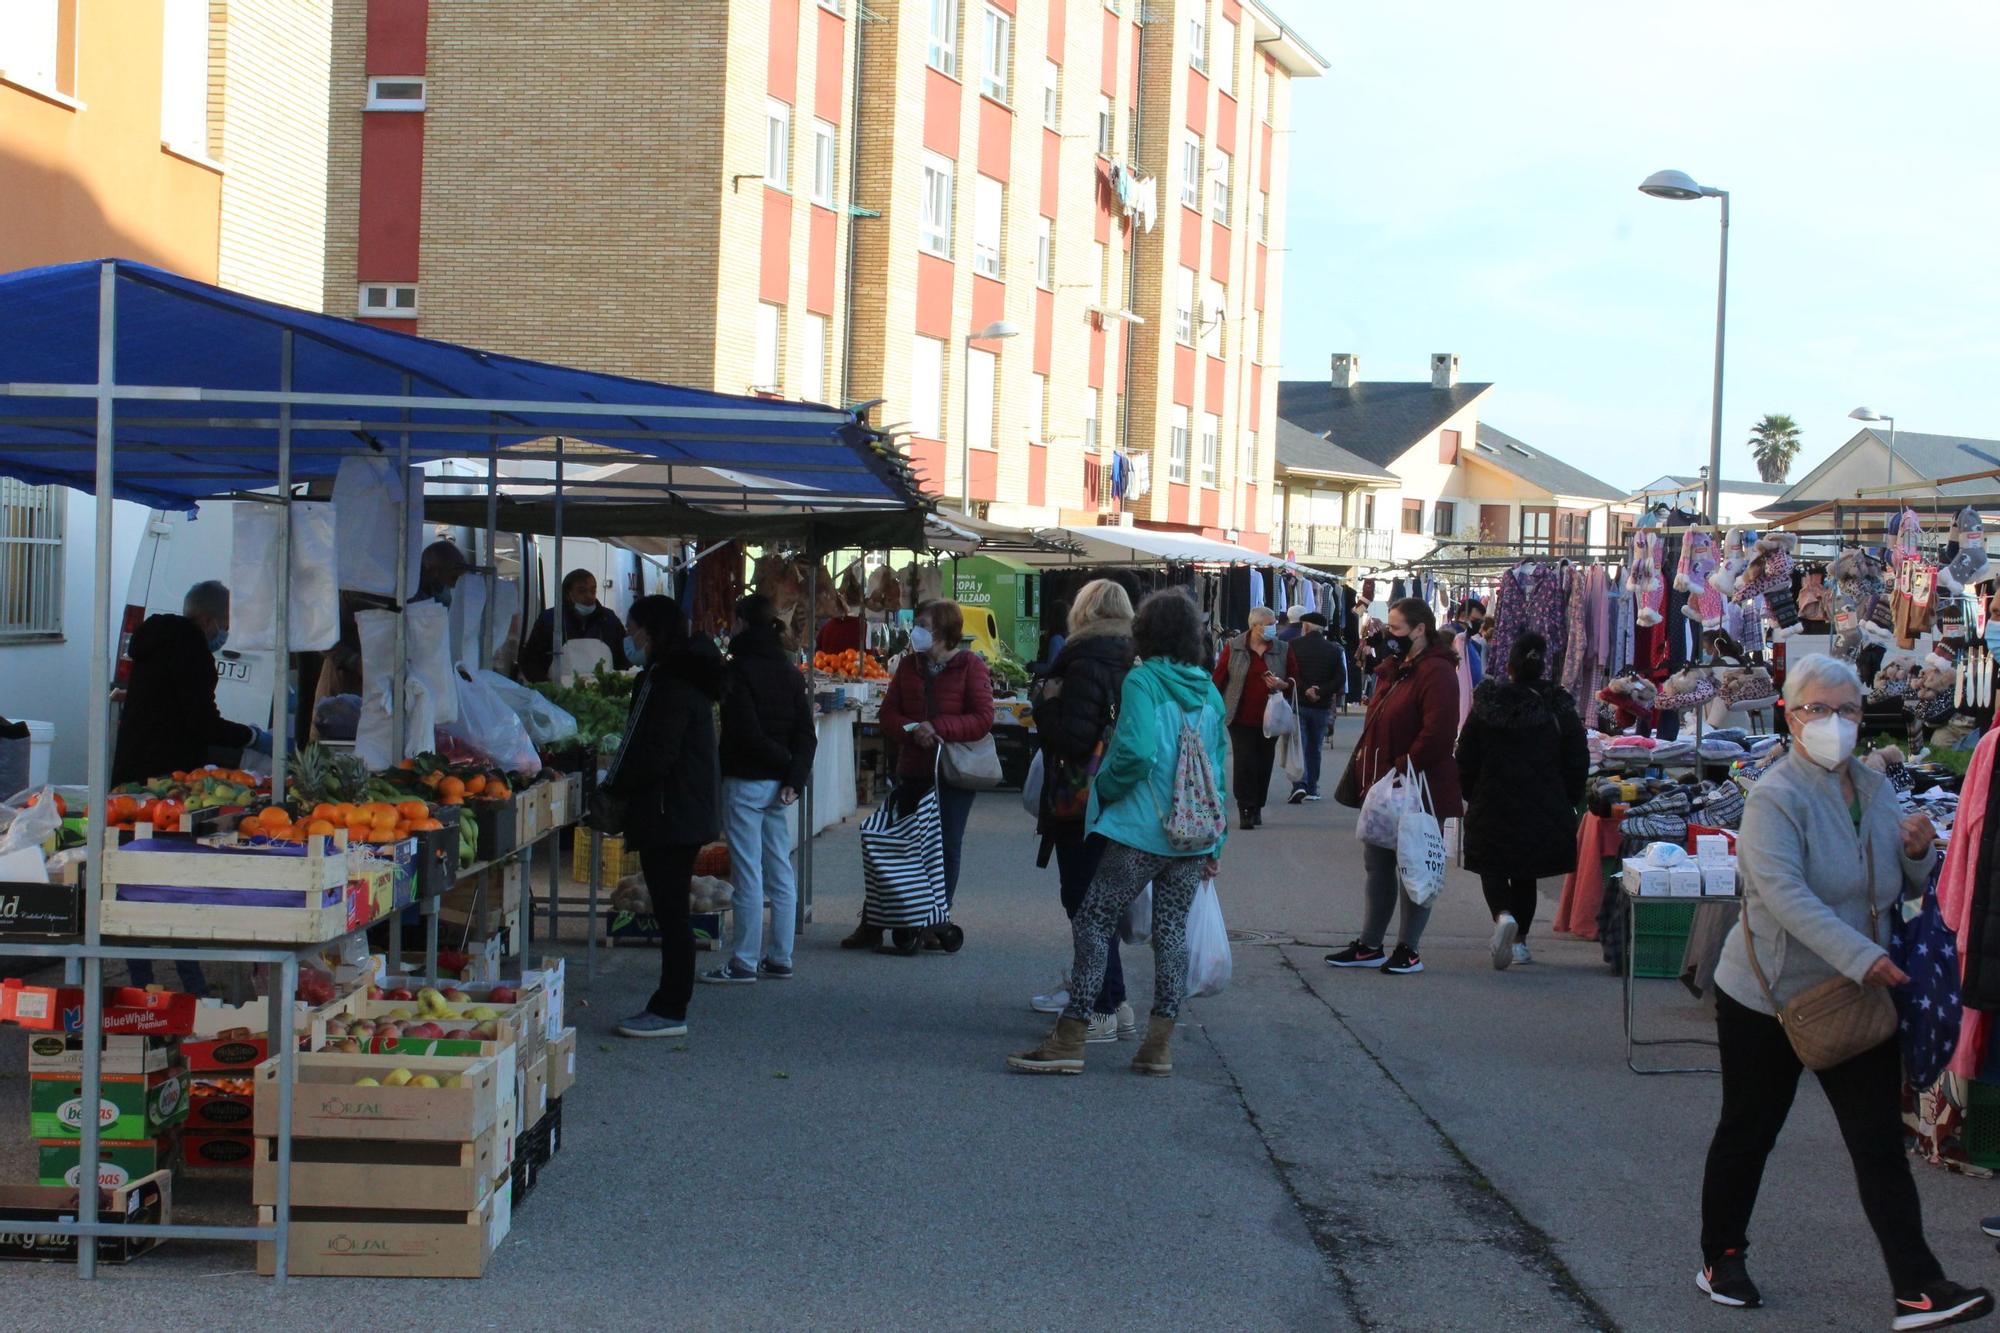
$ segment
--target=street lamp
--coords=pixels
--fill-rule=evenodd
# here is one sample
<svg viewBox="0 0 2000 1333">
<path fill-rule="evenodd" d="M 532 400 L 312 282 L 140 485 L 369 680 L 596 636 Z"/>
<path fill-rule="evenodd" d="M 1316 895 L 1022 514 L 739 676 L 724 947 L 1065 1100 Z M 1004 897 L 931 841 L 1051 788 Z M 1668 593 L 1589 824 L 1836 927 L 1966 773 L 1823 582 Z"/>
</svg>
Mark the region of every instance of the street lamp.
<svg viewBox="0 0 2000 1333">
<path fill-rule="evenodd" d="M 1729 192 L 1719 188 L 1701 185 L 1684 172 L 1664 170 L 1653 173 L 1640 184 L 1639 189 L 1651 197 L 1675 201 L 1687 201 L 1709 198 L 1720 199 L 1720 243 L 1709 472 L 1706 493 L 1707 512 L 1711 521 L 1719 521 L 1720 504 L 1724 345 L 1729 214 Z"/>
<path fill-rule="evenodd" d="M 965 514 L 971 515 L 972 498 L 970 492 L 970 360 L 973 342 L 1013 338 L 1021 332 L 1018 327 L 1004 320 L 999 320 L 965 336 L 964 342 L 961 405 L 961 488 Z"/>
<path fill-rule="evenodd" d="M 1890 434 L 1888 442 L 1889 458 L 1887 484 L 1893 486 L 1893 474 L 1896 461 L 1895 442 L 1895 419 L 1892 415 L 1882 414 L 1866 406 L 1861 406 L 1851 411 L 1848 416 L 1852 419 L 1871 423 L 1885 421 L 1889 423 Z"/>
</svg>

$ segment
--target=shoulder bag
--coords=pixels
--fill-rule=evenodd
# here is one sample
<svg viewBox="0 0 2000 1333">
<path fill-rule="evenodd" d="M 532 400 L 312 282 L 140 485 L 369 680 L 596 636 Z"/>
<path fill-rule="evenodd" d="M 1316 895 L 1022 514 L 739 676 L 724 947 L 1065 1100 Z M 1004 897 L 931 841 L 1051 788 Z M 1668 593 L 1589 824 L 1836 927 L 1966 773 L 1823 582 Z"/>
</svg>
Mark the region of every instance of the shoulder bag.
<svg viewBox="0 0 2000 1333">
<path fill-rule="evenodd" d="M 989 790 L 1000 786 L 1003 774 L 995 740 L 990 732 L 974 741 L 953 741 L 939 737 L 939 774 L 942 780 L 955 787 L 966 790 Z M 925 680 L 927 710 L 933 723 L 936 719 L 935 678 L 927 674 Z"/>
<path fill-rule="evenodd" d="M 649 671 L 639 687 L 628 721 L 626 733 L 603 779 L 596 784 L 587 802 L 582 821 L 586 827 L 604 836 L 619 836 L 624 833 L 629 813 L 629 797 L 613 790 L 623 761 L 642 720 L 653 677 Z"/>
<path fill-rule="evenodd" d="M 1897 1015 L 1892 995 L 1888 989 L 1865 986 L 1838 976 L 1810 988 L 1780 1007 L 1757 957 L 1747 902 L 1741 919 L 1750 966 L 1768 1000 L 1778 1011 L 1778 1019 L 1801 1064 L 1808 1070 L 1823 1070 L 1845 1062 L 1891 1039 L 1897 1032 Z M 1871 845 L 1864 839 L 1862 852 L 1868 868 L 1870 939 L 1874 939 L 1878 916 Z"/>
</svg>

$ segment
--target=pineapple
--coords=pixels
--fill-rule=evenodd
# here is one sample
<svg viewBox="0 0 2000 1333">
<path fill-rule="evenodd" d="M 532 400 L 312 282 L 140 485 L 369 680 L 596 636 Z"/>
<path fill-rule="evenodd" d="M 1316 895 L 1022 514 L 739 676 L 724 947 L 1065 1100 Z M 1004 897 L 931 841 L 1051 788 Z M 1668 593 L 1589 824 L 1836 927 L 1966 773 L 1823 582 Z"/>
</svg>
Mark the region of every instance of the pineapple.
<svg viewBox="0 0 2000 1333">
<path fill-rule="evenodd" d="M 291 760 L 292 787 L 298 799 L 306 805 L 351 803 L 361 800 L 369 777 L 366 765 L 350 750 L 337 750 L 315 743 L 297 749 Z"/>
</svg>

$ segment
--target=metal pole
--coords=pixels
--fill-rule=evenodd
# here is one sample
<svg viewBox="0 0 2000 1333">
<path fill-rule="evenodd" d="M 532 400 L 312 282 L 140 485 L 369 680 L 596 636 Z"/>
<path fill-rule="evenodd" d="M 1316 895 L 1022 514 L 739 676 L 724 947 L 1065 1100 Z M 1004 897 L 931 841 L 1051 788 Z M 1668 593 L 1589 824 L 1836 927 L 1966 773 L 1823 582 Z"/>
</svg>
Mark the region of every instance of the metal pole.
<svg viewBox="0 0 2000 1333">
<path fill-rule="evenodd" d="M 594 980 L 595 949 L 599 915 L 599 898 L 603 866 L 603 836 L 592 829 L 587 835 L 590 840 L 589 875 L 589 898 L 585 977 L 586 989 Z M 588 762 L 595 763 L 594 757 Z"/>
<path fill-rule="evenodd" d="M 492 571 L 487 577 L 487 593 L 482 614 L 480 650 L 476 658 L 484 669 L 492 669 L 494 607 L 499 579 L 497 563 L 498 467 L 497 436 L 490 436 L 488 450 L 488 474 L 484 562 Z"/>
<path fill-rule="evenodd" d="M 105 815 L 110 783 L 111 583 L 114 505 L 116 302 L 116 261 L 107 261 L 100 266 L 95 479 L 96 537 L 89 717 L 87 859 L 85 883 L 85 942 L 93 947 L 101 943 L 101 898 L 109 833 Z M 93 955 L 83 965 L 83 1103 L 92 1112 L 83 1116 L 78 1180 L 80 1221 L 87 1227 L 97 1223 L 100 1144 L 101 1055 L 103 991 L 102 960 Z M 95 1277 L 97 1250 L 95 1236 L 83 1235 L 78 1238 L 78 1277 Z"/>
<path fill-rule="evenodd" d="M 279 502 L 276 542 L 277 592 L 274 615 L 275 678 L 273 688 L 271 801 L 278 805 L 286 799 L 287 760 L 291 732 L 289 630 L 290 562 L 292 527 L 292 404 L 287 401 L 279 405 L 277 440 L 277 486 Z M 287 328 L 280 333 L 280 387 L 288 395 L 293 387 L 294 332 Z"/>
<path fill-rule="evenodd" d="M 1894 487 L 1894 472 L 1896 461 L 1895 435 L 1896 431 L 1895 419 L 1892 415 L 1886 418 L 1889 422 L 1890 436 L 1888 444 L 1889 452 L 1887 483 L 1890 487 Z"/>
<path fill-rule="evenodd" d="M 555 471 L 553 541 L 553 576 L 557 592 L 552 603 L 552 651 L 559 657 L 564 643 L 564 623 L 562 595 L 560 585 L 563 577 L 564 541 L 564 496 L 565 482 L 564 439 L 557 436 Z"/>
<path fill-rule="evenodd" d="M 798 892 L 795 896 L 795 930 L 802 929 L 810 921 L 813 898 L 813 822 L 815 806 L 815 785 L 809 772 L 805 788 L 800 797 L 797 821 L 798 859 L 800 867 Z M 808 645 L 801 645 L 809 654 L 816 645 L 818 623 L 817 592 L 820 561 L 815 554 L 811 561 L 809 577 Z M 816 730 L 821 719 L 815 698 L 812 705 Z M 808 672 L 809 689 L 816 684 L 816 673 Z"/>
<path fill-rule="evenodd" d="M 408 650 L 407 611 L 412 592 L 412 572 L 408 567 L 409 474 L 411 439 L 407 429 L 400 434 L 397 466 L 396 593 L 397 616 L 395 638 L 396 660 L 392 694 L 394 713 L 392 733 L 394 744 L 393 762 L 400 762 L 408 754 Z M 391 914 L 388 947 L 388 962 L 392 973 L 401 974 L 403 921 L 400 910 Z M 412 378 L 405 374 L 402 378 L 402 393 L 408 397 Z M 409 408 L 403 408 L 399 415 L 405 424 L 409 419 Z"/>
<path fill-rule="evenodd" d="M 291 997 L 296 994 L 299 964 L 296 956 L 290 956 L 279 966 L 278 985 L 269 992 L 268 1046 L 275 1054 L 278 1065 L 277 1130 L 277 1176 L 275 1200 L 274 1277 L 281 1281 L 288 1276 L 289 1242 L 289 1212 L 291 1204 L 292 1130 L 294 1092 L 296 1085 L 296 1035 L 289 1010 Z"/>
<path fill-rule="evenodd" d="M 1706 489 L 1707 518 L 1712 522 L 1719 522 L 1722 473 L 1721 465 L 1726 307 L 1730 198 L 1728 191 L 1720 191 L 1720 232 L 1716 323 L 1708 483 Z"/>
<path fill-rule="evenodd" d="M 553 539 L 554 576 L 556 592 L 551 611 L 553 655 L 551 679 L 558 677 L 555 662 L 560 660 L 564 638 L 564 607 L 561 581 L 563 577 L 564 539 L 565 440 L 559 435 L 556 439 Z M 560 831 L 552 831 L 553 841 L 548 850 L 549 901 L 548 906 L 548 936 L 551 946 L 557 942 L 559 930 L 559 896 L 561 872 Z M 532 917 L 532 881 L 526 884 L 527 909 L 523 919 Z M 525 942 L 521 948 L 524 966 L 528 957 Z"/>
<path fill-rule="evenodd" d="M 971 338 L 969 334 L 964 337 L 961 364 L 962 369 L 961 386 L 961 441 L 960 446 L 962 507 L 967 516 L 971 516 L 969 427 L 970 417 L 969 389 Z"/>
</svg>

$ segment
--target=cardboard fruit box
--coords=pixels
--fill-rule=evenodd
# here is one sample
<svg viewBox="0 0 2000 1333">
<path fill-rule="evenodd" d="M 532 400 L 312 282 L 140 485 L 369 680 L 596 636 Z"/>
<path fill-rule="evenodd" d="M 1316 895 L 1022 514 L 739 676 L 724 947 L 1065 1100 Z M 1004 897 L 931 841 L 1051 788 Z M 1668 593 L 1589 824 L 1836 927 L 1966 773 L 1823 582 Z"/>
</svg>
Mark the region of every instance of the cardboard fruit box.
<svg viewBox="0 0 2000 1333">
<path fill-rule="evenodd" d="M 79 1239 L 72 1235 L 52 1235 L 37 1230 L 37 1223 L 74 1222 L 80 1217 L 80 1193 L 73 1185 L 0 1185 L 0 1259 L 74 1263 Z M 155 1171 L 99 1193 L 98 1219 L 145 1225 L 171 1224 L 171 1172 Z M 100 1237 L 95 1251 L 100 1262 L 122 1263 L 150 1251 L 162 1242 L 158 1236 Z"/>
<path fill-rule="evenodd" d="M 539 1050 L 547 1041 L 549 995 L 539 982 L 525 980 L 517 983 L 496 982 L 466 983 L 438 987 L 461 991 L 470 996 L 467 1000 L 449 1002 L 450 1008 L 460 1012 L 483 1007 L 493 1009 L 498 1015 L 497 1021 L 510 1026 L 514 1035 L 528 1053 Z M 353 1016 L 380 1019 L 397 1009 L 407 1009 L 423 1020 L 417 1001 L 360 1000 L 353 1007 Z M 417 993 L 424 983 L 418 978 L 385 978 L 384 989 L 407 989 Z M 494 1003 L 491 998 L 496 987 L 514 990 L 515 1000 L 504 1003 Z M 481 1019 L 434 1019 L 447 1029 L 457 1026 L 475 1026 Z"/>
<path fill-rule="evenodd" d="M 80 885 L 41 883 L 25 880 L 0 882 L 0 937 L 65 938 L 81 934 L 83 917 L 82 894 Z"/>
<path fill-rule="evenodd" d="M 180 1134 L 171 1132 L 152 1139 L 133 1141 L 100 1141 L 99 1184 L 101 1189 L 114 1189 L 172 1167 L 180 1146 Z M 41 1140 L 37 1142 L 38 1180 L 41 1185 L 77 1188 L 81 1177 L 81 1144 L 71 1140 Z"/>
<path fill-rule="evenodd" d="M 292 1275 L 379 1278 L 477 1278 L 483 1276 L 487 1260 L 511 1228 L 511 1190 L 495 1189 L 476 1210 L 430 1212 L 375 1208 L 293 1208 L 289 1230 L 288 1270 Z M 269 1242 L 257 1243 L 258 1271 L 265 1276 L 275 1275 L 275 1247 Z M 260 1225 L 275 1224 L 275 1208 L 266 1205 L 258 1210 Z"/>
<path fill-rule="evenodd" d="M 112 1036 L 104 1038 L 99 1071 L 105 1075 L 140 1075 L 165 1070 L 174 1060 L 177 1047 L 174 1039 L 138 1036 Z M 29 1038 L 28 1046 L 28 1073 L 80 1077 L 83 1066 L 83 1043 L 80 1034 L 39 1033 Z"/>
<path fill-rule="evenodd" d="M 472 1211 L 481 1207 L 506 1167 L 497 1150 L 498 1127 L 468 1141 L 301 1139 L 293 1143 L 291 1206 L 372 1209 L 407 1205 L 427 1210 Z M 276 1138 L 254 1139 L 252 1203 L 275 1206 L 278 1176 Z"/>
<path fill-rule="evenodd" d="M 493 1054 L 466 1058 L 301 1053 L 297 1062 L 292 1124 L 294 1138 L 393 1139 L 469 1142 L 502 1121 L 502 1109 L 514 1107 L 514 1048 L 506 1045 Z M 274 1059 L 258 1066 L 253 1131 L 262 1138 L 276 1135 L 278 1118 L 277 1065 Z M 459 1075 L 464 1085 L 456 1088 L 356 1084 L 361 1077 L 383 1080 L 399 1069 L 444 1080 Z"/>
<path fill-rule="evenodd" d="M 101 1137 L 124 1141 L 147 1139 L 188 1118 L 188 1085 L 186 1072 L 177 1068 L 141 1075 L 115 1075 L 102 1078 L 98 1116 Z M 70 1075 L 36 1075 L 29 1078 L 30 1133 L 37 1139 L 80 1138 L 86 1113 L 81 1079 Z"/>
<path fill-rule="evenodd" d="M 493 1036 L 465 1038 L 399 1036 L 392 1038 L 375 1037 L 366 1045 L 376 1053 L 431 1054 L 462 1057 L 489 1053 L 484 1048 L 490 1045 L 515 1045 L 524 1043 L 524 1019 L 515 1007 L 491 1006 L 500 1017 L 490 1020 L 463 1018 L 443 1018 L 431 1020 L 448 1031 L 477 1028 L 485 1021 L 494 1022 Z M 361 1000 L 356 1003 L 350 1015 L 354 1019 L 370 1019 L 380 1022 L 399 1012 L 417 1012 L 414 1003 L 409 1001 Z M 478 1008 L 476 1001 L 453 1008 Z M 395 1020 L 406 1025 L 423 1019 Z"/>
<path fill-rule="evenodd" d="M 182 1164 L 186 1169 L 251 1170 L 257 1142 L 246 1125 L 238 1131 L 190 1130 L 182 1134 Z"/>
<path fill-rule="evenodd" d="M 567 1028 L 549 1047 L 548 1060 L 549 1098 L 553 1101 L 559 1101 L 574 1084 L 576 1079 L 576 1062 L 577 1034 L 575 1028 Z"/>
<path fill-rule="evenodd" d="M 187 1125 L 189 1129 L 241 1133 L 247 1132 L 254 1115 L 254 1070 L 243 1070 L 233 1073 L 214 1072 L 191 1076 Z"/>
<path fill-rule="evenodd" d="M 190 1031 L 197 1004 L 195 997 L 180 993 L 112 986 L 104 992 L 101 1032 L 108 1035 L 184 1035 Z M 84 993 L 80 986 L 31 986 L 17 979 L 0 980 L 0 1021 L 31 1029 L 58 1032 L 79 1032 L 83 1025 Z"/>
</svg>

